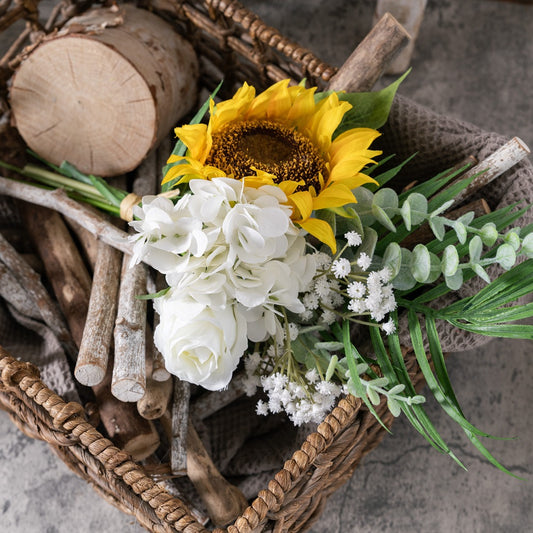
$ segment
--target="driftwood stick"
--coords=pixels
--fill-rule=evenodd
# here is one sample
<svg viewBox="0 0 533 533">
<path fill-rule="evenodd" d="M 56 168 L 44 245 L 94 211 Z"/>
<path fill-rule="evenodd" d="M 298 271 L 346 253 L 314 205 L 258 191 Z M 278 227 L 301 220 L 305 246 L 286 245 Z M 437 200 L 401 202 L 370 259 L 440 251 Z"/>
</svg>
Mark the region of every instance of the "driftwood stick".
<svg viewBox="0 0 533 533">
<path fill-rule="evenodd" d="M 149 420 L 160 418 L 166 411 L 172 395 L 173 387 L 172 379 L 170 378 L 165 381 L 156 381 L 151 378 L 147 378 L 146 383 L 146 391 L 144 395 L 137 403 L 137 408 L 140 415 Z"/>
<path fill-rule="evenodd" d="M 146 353 L 145 346 L 146 324 L 146 301 L 136 297 L 144 294 L 146 286 L 146 267 L 141 264 L 131 268 L 128 266 L 132 257 L 124 255 L 123 259 L 117 316 L 114 333 L 115 349 L 115 358 L 111 388 L 113 395 L 124 402 L 135 402 L 142 398 L 145 392 L 146 384 Z"/>
<path fill-rule="evenodd" d="M 152 328 L 147 324 L 146 348 L 147 354 L 147 358 L 151 359 L 152 365 L 151 378 L 156 381 L 161 382 L 167 381 L 171 375 L 166 368 L 164 359 L 161 353 L 156 347 L 154 343 Z M 154 314 L 154 327 L 158 324 L 159 318 L 157 314 Z"/>
<path fill-rule="evenodd" d="M 3 262 L 0 260 L 0 297 L 1 297 L 8 302 L 20 313 L 25 316 L 38 320 L 42 320 L 42 316 L 34 302 L 25 291 L 23 287 Z"/>
<path fill-rule="evenodd" d="M 102 422 L 110 438 L 118 447 L 131 454 L 136 461 L 142 460 L 154 453 L 159 446 L 160 439 L 153 422 L 145 419 L 139 415 L 135 404 L 123 402 L 112 396 L 110 388 L 113 365 L 109 364 L 105 379 L 99 385 L 93 387 Z"/>
<path fill-rule="evenodd" d="M 70 359 L 75 360 L 77 350 L 69 330 L 56 302 L 54 302 L 41 282 L 38 274 L 31 269 L 4 237 L 0 233 L 0 258 L 7 268 L 11 279 L 11 287 L 2 283 L 2 296 L 9 300 L 17 309 L 28 316 L 32 316 L 16 305 L 13 299 L 15 295 L 14 290 L 21 286 L 24 292 L 38 309 L 42 319 L 50 328 L 64 348 Z M 18 287 L 14 287 L 13 283 L 17 283 Z M 9 293 L 13 298 L 7 298 Z M 9 279 L 3 276 L 3 280 Z M 26 311 L 30 311 L 25 306 Z"/>
<path fill-rule="evenodd" d="M 117 228 L 94 210 L 70 198 L 63 189 L 47 190 L 17 181 L 5 178 L 0 176 L 0 193 L 61 212 L 63 216 L 73 219 L 99 239 L 125 253 L 132 253 L 133 247 L 128 241 L 128 234 Z"/>
<path fill-rule="evenodd" d="M 170 378 L 170 373 L 167 371 L 164 359 L 162 355 L 155 345 L 153 335 L 152 329 L 148 323 L 147 326 L 147 334 L 146 341 L 147 359 L 151 361 L 151 378 L 157 381 L 165 381 Z M 161 288 L 153 277 L 154 272 L 152 272 L 147 275 L 147 294 L 154 294 Z M 155 330 L 159 322 L 159 315 L 154 313 L 153 321 Z M 162 275 L 160 273 L 158 277 L 162 279 Z"/>
<path fill-rule="evenodd" d="M 464 205 L 456 209 L 446 213 L 446 218 L 454 220 L 469 212 L 474 212 L 475 216 L 478 217 L 487 214 L 491 212 L 490 207 L 484 199 L 480 199 Z M 401 246 L 412 250 L 418 243 L 426 244 L 434 239 L 435 237 L 431 229 L 427 223 L 424 223 L 401 242 Z"/>
<path fill-rule="evenodd" d="M 376 21 L 387 12 L 391 13 L 409 33 L 411 37 L 410 41 L 397 55 L 386 69 L 386 74 L 402 74 L 408 69 L 414 49 L 415 42 L 423 18 L 427 0 L 377 0 L 374 16 L 374 20 Z"/>
<path fill-rule="evenodd" d="M 170 439 L 171 459 L 171 470 L 174 475 L 185 475 L 187 472 L 187 435 L 189 423 L 189 414 L 190 384 L 177 378 L 173 379 L 174 385 L 171 418 L 171 435 Z"/>
<path fill-rule="evenodd" d="M 96 236 L 91 233 L 73 219 L 65 218 L 65 221 L 72 232 L 76 236 L 80 246 L 80 251 L 88 264 L 91 268 L 91 271 L 94 271 L 98 256 L 99 242 L 104 242 L 98 240 Z"/>
<path fill-rule="evenodd" d="M 117 302 L 117 297 L 121 259 L 121 253 L 99 240 L 97 260 L 95 267 L 87 317 L 75 370 L 75 375 L 79 382 L 88 386 L 94 386 L 102 381 L 106 372 L 111 345 Z"/>
<path fill-rule="evenodd" d="M 248 506 L 246 499 L 240 490 L 225 479 L 218 470 L 207 452 L 192 423 L 189 420 L 187 436 L 187 475 L 194 485 L 205 504 L 208 512 L 215 526 L 222 527 L 235 520 Z"/>
<path fill-rule="evenodd" d="M 463 179 L 469 178 L 478 174 L 473 180 L 470 185 L 461 191 L 455 198 L 455 206 L 470 197 L 482 188 L 490 183 L 516 164 L 529 155 L 530 151 L 527 145 L 518 137 L 514 137 L 488 157 L 470 170 L 463 176 Z"/>
<path fill-rule="evenodd" d="M 241 373 L 233 377 L 226 389 L 219 391 L 207 392 L 198 397 L 191 405 L 190 409 L 192 417 L 196 420 L 203 420 L 233 402 L 237 399 L 245 394 L 243 383 L 244 376 Z"/>
<path fill-rule="evenodd" d="M 88 306 L 91 284 L 90 276 L 64 222 L 58 213 L 38 206 L 31 206 L 24 204 L 22 211 L 28 233 L 30 234 L 41 257 L 49 280 L 52 286 L 60 307 L 67 321 L 71 333 L 75 343 L 79 347 L 81 342 Z"/>
<path fill-rule="evenodd" d="M 410 38 L 409 34 L 390 13 L 386 13 L 358 46 L 331 80 L 328 85 L 328 90 L 345 90 L 349 92 L 363 92 L 371 90 L 389 63 L 400 49 L 407 44 Z"/>
</svg>

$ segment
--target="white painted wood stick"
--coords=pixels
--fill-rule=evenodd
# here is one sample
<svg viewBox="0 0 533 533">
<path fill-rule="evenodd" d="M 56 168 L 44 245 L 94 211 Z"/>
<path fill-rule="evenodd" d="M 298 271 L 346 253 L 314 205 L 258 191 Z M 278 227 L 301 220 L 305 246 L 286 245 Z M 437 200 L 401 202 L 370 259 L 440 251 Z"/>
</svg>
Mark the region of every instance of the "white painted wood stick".
<svg viewBox="0 0 533 533">
<path fill-rule="evenodd" d="M 103 380 L 106 372 L 113 333 L 113 327 L 115 320 L 117 304 L 117 295 L 120 277 L 121 259 L 121 253 L 100 240 L 97 246 L 98 250 L 91 291 L 88 312 L 75 371 L 75 375 L 79 382 L 88 386 L 95 386 Z"/>
<path fill-rule="evenodd" d="M 73 219 L 99 239 L 127 254 L 131 254 L 134 246 L 129 242 L 127 233 L 117 228 L 94 210 L 70 198 L 63 189 L 47 190 L 0 176 L 0 193 L 9 196 L 58 211 L 66 217 Z"/>
<path fill-rule="evenodd" d="M 472 168 L 464 174 L 463 179 L 469 178 L 477 174 L 469 186 L 464 189 L 456 196 L 454 206 L 471 196 L 480 189 L 496 179 L 506 171 L 530 154 L 528 146 L 518 137 L 514 137 L 484 160 Z"/>
<path fill-rule="evenodd" d="M 244 375 L 238 373 L 231 380 L 227 388 L 223 390 L 204 393 L 192 402 L 190 408 L 192 417 L 197 420 L 203 420 L 231 403 L 245 394 L 243 383 Z"/>
<path fill-rule="evenodd" d="M 146 301 L 136 297 L 146 293 L 146 268 L 143 264 L 139 264 L 132 268 L 128 267 L 132 257 L 124 254 L 118 305 L 118 309 L 114 332 L 115 350 L 115 356 L 111 388 L 112 394 L 121 401 L 128 402 L 135 402 L 142 398 L 145 392 L 146 384 L 146 358 L 145 345 L 146 323 Z"/>
</svg>

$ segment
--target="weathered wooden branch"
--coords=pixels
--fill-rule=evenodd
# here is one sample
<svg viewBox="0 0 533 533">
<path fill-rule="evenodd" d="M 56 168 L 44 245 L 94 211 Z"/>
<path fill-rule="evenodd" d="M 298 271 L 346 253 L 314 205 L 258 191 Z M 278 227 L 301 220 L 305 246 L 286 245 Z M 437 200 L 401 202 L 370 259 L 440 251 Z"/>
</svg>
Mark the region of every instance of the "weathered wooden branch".
<svg viewBox="0 0 533 533">
<path fill-rule="evenodd" d="M 386 13 L 356 48 L 328 84 L 328 90 L 344 90 L 350 92 L 359 92 L 370 91 L 384 71 L 389 63 L 402 47 L 406 45 L 410 37 L 407 32 L 390 13 Z"/>
<path fill-rule="evenodd" d="M 156 381 L 151 378 L 147 378 L 146 383 L 146 390 L 144 395 L 137 403 L 138 412 L 145 418 L 151 420 L 160 418 L 167 410 L 173 391 L 173 380 L 170 378 L 165 381 Z"/>
<path fill-rule="evenodd" d="M 204 501 L 209 514 L 215 526 L 222 527 L 234 521 L 248 506 L 247 500 L 239 489 L 227 481 L 220 473 L 207 452 L 192 423 L 189 420 L 187 436 L 187 475 Z"/>
<path fill-rule="evenodd" d="M 47 190 L 3 177 L 0 177 L 0 193 L 5 195 L 23 200 L 33 204 L 49 208 L 60 212 L 63 216 L 73 219 L 99 239 L 125 253 L 132 253 L 133 247 L 128 240 L 128 234 L 117 228 L 94 210 L 70 198 L 63 189 Z"/>
<path fill-rule="evenodd" d="M 160 438 L 153 422 L 140 416 L 137 410 L 136 404 L 123 402 L 113 396 L 110 389 L 113 365 L 109 364 L 105 379 L 98 385 L 93 387 L 102 422 L 110 438 L 118 447 L 131 454 L 135 460 L 142 460 L 154 453 L 160 444 Z"/>
<path fill-rule="evenodd" d="M 411 38 L 408 44 L 395 56 L 386 69 L 385 73 L 394 75 L 403 74 L 409 67 L 415 44 L 423 18 L 427 0 L 377 0 L 374 15 L 374 21 L 376 22 L 387 12 L 393 15 L 409 34 Z"/>
<path fill-rule="evenodd" d="M 88 386 L 94 386 L 102 381 L 106 373 L 113 334 L 113 326 L 115 318 L 117 303 L 117 295 L 120 277 L 121 253 L 99 240 L 98 245 L 98 253 L 93 276 L 88 312 L 75 370 L 75 375 L 79 382 Z"/>
<path fill-rule="evenodd" d="M 49 280 L 53 288 L 56 297 L 69 326 L 70 331 L 76 345 L 80 346 L 87 313 L 91 284 L 91 279 L 65 224 L 58 213 L 38 206 L 32 206 L 24 204 L 22 211 L 26 227 L 42 259 Z"/>
<path fill-rule="evenodd" d="M 174 385 L 172 405 L 171 421 L 172 429 L 170 446 L 171 452 L 171 470 L 174 475 L 184 475 L 187 471 L 187 435 L 189 423 L 190 384 L 177 378 L 173 378 Z"/>
<path fill-rule="evenodd" d="M 509 141 L 484 160 L 469 170 L 463 177 L 464 180 L 478 174 L 468 186 L 455 196 L 455 205 L 457 205 L 470 197 L 479 190 L 493 181 L 505 172 L 530 154 L 528 146 L 518 137 L 515 137 Z"/>
<path fill-rule="evenodd" d="M 145 294 L 146 284 L 146 268 L 142 263 L 130 268 L 131 256 L 124 255 L 122 269 L 117 316 L 114 333 L 115 351 L 115 357 L 111 389 L 114 396 L 125 402 L 136 402 L 144 396 L 146 385 L 146 352 L 145 348 L 146 322 L 146 301 L 137 297 Z"/>
<path fill-rule="evenodd" d="M 147 324 L 146 348 L 147 358 L 151 360 L 152 365 L 151 378 L 156 381 L 161 382 L 167 381 L 171 375 L 166 368 L 164 359 L 162 355 L 155 345 L 154 341 L 152 328 Z M 159 318 L 156 313 L 154 316 L 154 326 L 157 325 Z"/>
<path fill-rule="evenodd" d="M 71 359 L 75 360 L 77 350 L 70 332 L 57 304 L 50 296 L 40 280 L 40 276 L 34 272 L 0 233 L 0 258 L 10 272 L 3 276 L 2 295 L 12 303 L 15 307 L 28 316 L 33 316 L 33 312 L 28 307 L 30 303 L 36 306 L 42 319 L 50 328 L 64 348 L 66 353 Z M 24 293 L 28 296 L 29 302 L 21 302 L 21 298 Z M 13 281 L 8 284 L 6 275 Z M 20 287 L 24 291 L 19 294 Z M 22 306 L 18 308 L 15 302 Z"/>
</svg>

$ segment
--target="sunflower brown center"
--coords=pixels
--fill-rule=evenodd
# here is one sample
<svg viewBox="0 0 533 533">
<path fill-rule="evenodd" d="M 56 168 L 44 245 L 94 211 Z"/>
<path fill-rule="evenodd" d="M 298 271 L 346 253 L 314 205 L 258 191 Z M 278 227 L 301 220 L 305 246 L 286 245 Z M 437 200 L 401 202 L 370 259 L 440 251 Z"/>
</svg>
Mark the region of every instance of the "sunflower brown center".
<svg viewBox="0 0 533 533">
<path fill-rule="evenodd" d="M 239 179 L 246 176 L 255 175 L 254 168 L 267 172 L 275 176 L 274 182 L 279 183 L 288 180 L 298 181 L 303 180 L 305 185 L 298 186 L 298 190 L 308 190 L 312 185 L 316 191 L 320 191 L 319 173 L 324 173 L 325 163 L 319 152 L 309 139 L 296 131 L 276 123 L 267 121 L 252 121 L 228 125 L 219 132 L 213 135 L 213 142 L 211 151 L 206 162 Z"/>
</svg>

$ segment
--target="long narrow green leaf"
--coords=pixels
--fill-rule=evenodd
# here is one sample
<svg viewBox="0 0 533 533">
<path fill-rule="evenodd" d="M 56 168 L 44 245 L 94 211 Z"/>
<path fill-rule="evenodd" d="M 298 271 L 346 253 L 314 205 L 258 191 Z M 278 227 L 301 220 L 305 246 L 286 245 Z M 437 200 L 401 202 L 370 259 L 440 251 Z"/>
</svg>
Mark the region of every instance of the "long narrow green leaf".
<svg viewBox="0 0 533 533">
<path fill-rule="evenodd" d="M 466 324 L 458 320 L 449 320 L 450 323 L 456 327 L 462 330 L 487 336 L 503 338 L 533 340 L 533 325 L 509 324 L 498 324 L 476 325 Z"/>
<path fill-rule="evenodd" d="M 430 420 L 422 406 L 418 405 L 414 405 L 410 408 L 425 431 L 420 431 L 415 423 L 414 427 L 431 443 L 431 445 L 442 453 L 449 455 L 459 466 L 466 470 L 464 464 L 460 461 L 442 438 Z M 416 391 L 412 383 L 408 372 L 405 363 L 401 349 L 398 334 L 388 335 L 388 343 L 393 366 L 397 373 L 400 382 L 405 385 L 407 394 L 411 395 L 415 395 Z M 390 313 L 397 325 L 397 313 Z"/>
<path fill-rule="evenodd" d="M 520 480 L 525 481 L 525 479 L 516 475 L 511 472 L 495 459 L 492 455 L 483 445 L 477 437 L 466 430 L 465 432 L 472 443 L 478 450 L 490 463 L 501 471 L 515 478 Z"/>
<path fill-rule="evenodd" d="M 370 184 L 366 186 L 369 190 L 374 191 L 379 187 L 382 187 L 397 175 L 407 163 L 408 163 L 417 155 L 414 154 L 409 157 L 396 166 L 378 175 L 374 176 L 374 178 L 378 183 L 379 185 Z M 387 161 L 391 157 L 385 158 Z M 374 167 L 370 170 L 373 171 Z M 370 175 L 370 172 L 366 173 Z"/>
<path fill-rule="evenodd" d="M 370 333 L 372 342 L 377 358 L 378 364 L 384 375 L 388 378 L 391 385 L 402 384 L 402 380 L 397 375 L 388 356 L 381 336 L 377 328 L 371 328 Z M 410 406 L 401 401 L 400 407 L 412 425 L 431 445 L 441 453 L 448 453 L 448 449 L 445 444 L 444 447 L 437 444 L 430 434 L 438 434 L 431 424 L 426 430 L 425 424 L 426 420 L 422 417 L 418 418 L 415 410 L 424 411 L 420 406 Z M 407 383 L 403 383 L 411 395 L 416 394 L 409 379 Z"/>
<path fill-rule="evenodd" d="M 429 363 L 424 347 L 420 323 L 415 311 L 411 309 L 408 312 L 408 322 L 411 339 L 416 358 L 427 384 L 437 401 L 449 416 L 462 427 L 477 435 L 486 437 L 490 436 L 474 426 L 464 418 L 461 413 L 448 398 L 446 394 L 435 377 Z"/>
<path fill-rule="evenodd" d="M 357 370 L 357 363 L 355 357 L 361 358 L 357 350 L 351 342 L 349 322 L 345 321 L 343 325 L 342 335 L 346 359 L 347 361 L 351 379 L 353 383 L 357 397 L 361 398 L 371 413 L 385 430 L 390 433 L 389 429 L 382 421 L 367 396 Z"/>
</svg>

